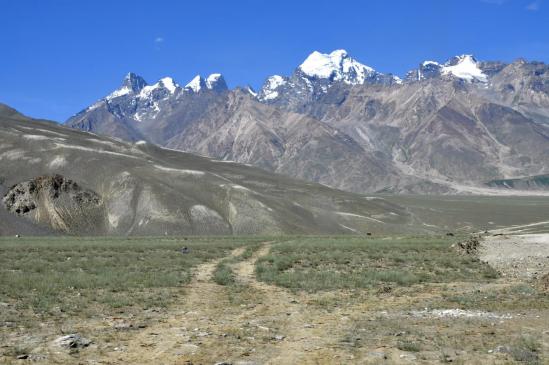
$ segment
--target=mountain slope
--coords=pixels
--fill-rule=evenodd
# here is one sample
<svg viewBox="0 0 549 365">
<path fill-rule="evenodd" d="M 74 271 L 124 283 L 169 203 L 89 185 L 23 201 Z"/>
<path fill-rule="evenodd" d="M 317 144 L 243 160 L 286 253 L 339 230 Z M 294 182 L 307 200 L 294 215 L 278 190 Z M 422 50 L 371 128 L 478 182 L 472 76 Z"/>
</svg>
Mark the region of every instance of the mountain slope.
<svg viewBox="0 0 549 365">
<path fill-rule="evenodd" d="M 408 174 L 445 185 L 451 190 L 454 183 L 472 186 L 502 176 L 515 176 L 534 175 L 549 169 L 549 129 L 544 125 L 536 122 L 508 106 L 497 104 L 484 97 L 484 90 L 478 91 L 476 85 L 457 82 L 453 80 L 432 79 L 391 89 L 376 87 L 353 88 L 346 93 L 343 101 L 334 104 L 324 103 L 322 108 L 311 107 L 310 113 L 315 113 L 317 118 L 349 135 L 366 149 L 383 153 L 389 163 L 394 163 L 402 172 L 402 176 Z"/>
<path fill-rule="evenodd" d="M 61 232 L 75 234 L 121 235 L 197 234 L 353 233 L 371 231 L 416 231 L 415 227 L 408 225 L 413 219 L 405 209 L 379 198 L 369 198 L 336 190 L 320 185 L 296 180 L 255 168 L 161 148 L 147 142 L 127 143 L 24 117 L 10 109 L 0 106 L 0 188 L 4 193 L 0 216 L 9 216 L 11 221 L 16 221 L 23 234 L 54 229 Z M 1 220 L 0 233 L 13 234 L 13 229 L 4 226 L 9 222 Z"/>
<path fill-rule="evenodd" d="M 318 182 L 348 190 L 373 191 L 383 189 L 395 173 L 373 154 L 368 152 L 346 135 L 335 129 L 314 119 L 295 113 L 281 111 L 273 107 L 260 104 L 246 93 L 237 90 L 216 101 L 207 113 L 169 140 L 166 145 L 171 148 L 195 152 L 205 155 L 250 164 L 287 175 Z"/>
</svg>

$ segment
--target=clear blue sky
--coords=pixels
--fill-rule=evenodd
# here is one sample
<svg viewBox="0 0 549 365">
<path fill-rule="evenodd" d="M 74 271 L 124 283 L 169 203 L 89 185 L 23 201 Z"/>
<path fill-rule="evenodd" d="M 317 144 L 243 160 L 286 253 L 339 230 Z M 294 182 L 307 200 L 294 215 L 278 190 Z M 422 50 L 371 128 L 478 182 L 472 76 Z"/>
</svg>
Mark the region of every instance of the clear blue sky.
<svg viewBox="0 0 549 365">
<path fill-rule="evenodd" d="M 549 62 L 549 0 L 385 0 L 375 1 L 271 0 L 130 1 L 18 0 L 2 2 L 0 24 L 0 101 L 16 108 L 28 115 L 61 121 L 118 87 L 128 70 L 141 74 L 149 83 L 167 75 L 184 85 L 196 74 L 223 73 L 230 87 L 249 84 L 257 88 L 269 74 L 289 74 L 313 50 L 328 52 L 342 47 L 360 61 L 382 72 L 390 72 L 401 75 L 427 58 L 442 61 L 456 54 L 473 53 L 478 59 L 511 61 L 519 57 Z"/>
</svg>

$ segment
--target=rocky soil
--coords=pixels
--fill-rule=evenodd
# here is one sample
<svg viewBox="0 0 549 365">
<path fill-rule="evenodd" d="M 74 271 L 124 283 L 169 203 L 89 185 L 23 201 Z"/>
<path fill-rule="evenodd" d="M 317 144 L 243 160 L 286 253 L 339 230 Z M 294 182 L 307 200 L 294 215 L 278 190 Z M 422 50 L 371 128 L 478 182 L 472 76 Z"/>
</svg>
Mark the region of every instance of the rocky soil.
<svg viewBox="0 0 549 365">
<path fill-rule="evenodd" d="M 549 273 L 549 234 L 524 234 L 520 235 L 498 234 L 499 235 L 489 236 L 484 238 L 480 252 L 480 259 L 487 262 L 493 267 L 500 271 L 504 276 L 526 280 L 536 280 Z"/>
</svg>

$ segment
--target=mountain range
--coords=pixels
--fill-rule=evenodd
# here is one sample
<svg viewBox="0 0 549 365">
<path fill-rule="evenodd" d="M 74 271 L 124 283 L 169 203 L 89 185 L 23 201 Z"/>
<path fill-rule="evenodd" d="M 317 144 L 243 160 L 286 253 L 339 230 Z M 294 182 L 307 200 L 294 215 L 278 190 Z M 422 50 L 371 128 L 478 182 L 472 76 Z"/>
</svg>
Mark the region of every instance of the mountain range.
<svg viewBox="0 0 549 365">
<path fill-rule="evenodd" d="M 380 72 L 354 59 L 343 49 L 326 54 L 313 52 L 288 76 L 272 75 L 257 92 L 249 87 L 228 88 L 223 75 L 197 76 L 183 87 L 168 76 L 151 85 L 135 73 L 128 73 L 119 88 L 66 121 L 67 126 L 132 142 L 143 141 L 172 149 L 195 153 L 222 160 L 250 164 L 267 170 L 353 192 L 429 193 L 433 194 L 475 193 L 517 186 L 527 189 L 547 189 L 546 184 L 494 184 L 493 180 L 528 179 L 549 173 L 549 66 L 543 63 L 518 60 L 512 63 L 478 61 L 471 55 L 456 56 L 445 62 L 425 61 L 402 77 Z"/>
</svg>

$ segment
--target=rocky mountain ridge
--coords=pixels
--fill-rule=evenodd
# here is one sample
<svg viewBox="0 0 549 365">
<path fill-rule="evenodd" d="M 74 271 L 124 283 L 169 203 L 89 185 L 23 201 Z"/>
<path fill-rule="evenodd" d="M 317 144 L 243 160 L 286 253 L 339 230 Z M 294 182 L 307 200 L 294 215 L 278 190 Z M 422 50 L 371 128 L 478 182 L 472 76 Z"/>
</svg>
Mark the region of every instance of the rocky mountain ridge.
<svg viewBox="0 0 549 365">
<path fill-rule="evenodd" d="M 456 56 L 444 63 L 425 61 L 403 79 L 376 71 L 354 59 L 343 49 L 326 54 L 314 52 L 289 76 L 271 75 L 258 92 L 239 88 L 229 90 L 222 76 L 216 73 L 204 78 L 198 76 L 183 88 L 170 79 L 163 79 L 150 86 L 135 74 L 129 74 L 121 88 L 68 120 L 66 124 L 75 128 L 133 141 L 144 140 L 171 148 L 202 154 L 216 158 L 252 164 L 269 170 L 356 192 L 439 193 L 468 193 L 489 187 L 487 183 L 492 180 L 541 175 L 549 173 L 549 66 L 542 63 L 519 60 L 510 64 L 477 61 L 472 55 Z"/>
</svg>

